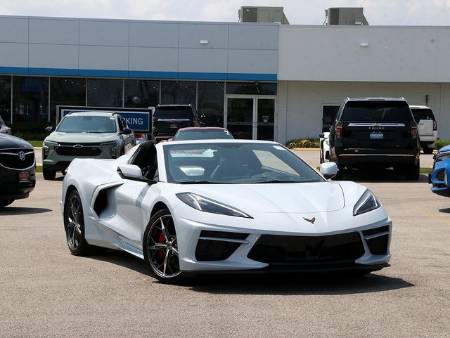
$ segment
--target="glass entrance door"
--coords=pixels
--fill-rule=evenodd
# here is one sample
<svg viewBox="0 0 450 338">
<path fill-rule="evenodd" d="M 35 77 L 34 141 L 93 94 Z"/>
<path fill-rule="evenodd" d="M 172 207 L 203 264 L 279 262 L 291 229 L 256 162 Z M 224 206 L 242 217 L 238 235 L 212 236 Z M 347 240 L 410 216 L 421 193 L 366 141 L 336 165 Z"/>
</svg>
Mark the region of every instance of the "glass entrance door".
<svg viewBox="0 0 450 338">
<path fill-rule="evenodd" d="M 275 104 L 275 98 L 273 97 L 246 95 L 228 95 L 226 103 L 226 127 L 236 139 L 247 139 L 270 140 L 274 140 L 274 126 Z"/>
<path fill-rule="evenodd" d="M 227 123 L 226 127 L 236 139 L 253 139 L 253 122 L 254 102 L 253 98 L 227 98 Z"/>
</svg>

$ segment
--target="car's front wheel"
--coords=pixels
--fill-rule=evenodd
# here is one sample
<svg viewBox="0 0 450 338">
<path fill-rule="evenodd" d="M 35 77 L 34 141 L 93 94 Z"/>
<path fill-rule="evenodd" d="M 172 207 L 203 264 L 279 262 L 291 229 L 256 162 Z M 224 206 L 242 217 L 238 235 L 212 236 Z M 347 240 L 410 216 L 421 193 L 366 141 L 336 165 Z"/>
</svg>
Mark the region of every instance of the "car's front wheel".
<svg viewBox="0 0 450 338">
<path fill-rule="evenodd" d="M 146 263 L 150 269 L 152 275 L 160 281 L 166 283 L 177 283 L 182 279 L 183 275 L 180 269 L 179 261 L 178 244 L 174 222 L 169 210 L 164 209 L 157 212 L 151 219 L 144 235 L 144 258 Z"/>
<path fill-rule="evenodd" d="M 89 254 L 92 248 L 85 239 L 84 218 L 82 203 L 80 196 L 77 190 L 73 189 L 66 198 L 64 210 L 64 221 L 67 243 L 69 249 L 72 255 L 78 256 L 87 255 Z"/>
<path fill-rule="evenodd" d="M 44 167 L 43 170 L 43 176 L 45 180 L 55 180 L 56 176 L 56 171 L 48 169 Z"/>
</svg>

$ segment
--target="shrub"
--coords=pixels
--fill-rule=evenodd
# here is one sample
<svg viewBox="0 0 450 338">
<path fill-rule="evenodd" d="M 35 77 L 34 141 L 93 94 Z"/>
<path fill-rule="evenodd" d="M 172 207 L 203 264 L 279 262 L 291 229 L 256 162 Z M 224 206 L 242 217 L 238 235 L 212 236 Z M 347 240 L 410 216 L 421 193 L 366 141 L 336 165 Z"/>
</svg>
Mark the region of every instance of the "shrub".
<svg viewBox="0 0 450 338">
<path fill-rule="evenodd" d="M 436 148 L 439 149 L 445 146 L 450 144 L 450 140 L 437 139 L 439 140 L 436 143 Z"/>
<path fill-rule="evenodd" d="M 288 142 L 287 142 L 286 146 L 290 149 L 297 148 L 318 148 L 320 147 L 320 143 L 319 139 L 309 138 L 305 138 L 307 139 L 295 139 Z"/>
</svg>

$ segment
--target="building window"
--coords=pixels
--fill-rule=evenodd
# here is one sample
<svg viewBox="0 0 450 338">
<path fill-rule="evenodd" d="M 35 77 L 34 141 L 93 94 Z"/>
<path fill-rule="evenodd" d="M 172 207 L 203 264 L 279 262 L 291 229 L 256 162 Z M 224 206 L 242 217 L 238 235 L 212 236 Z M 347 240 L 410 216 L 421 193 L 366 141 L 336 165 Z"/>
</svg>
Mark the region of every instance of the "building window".
<svg viewBox="0 0 450 338">
<path fill-rule="evenodd" d="M 117 79 L 87 79 L 87 105 L 97 107 L 123 107 L 123 80 Z"/>
<path fill-rule="evenodd" d="M 233 94 L 256 95 L 277 95 L 277 83 L 245 82 L 227 82 L 227 94 Z"/>
<path fill-rule="evenodd" d="M 33 135 L 42 134 L 45 128 L 48 124 L 48 85 L 49 79 L 46 77 L 13 77 L 13 125 L 14 131 L 20 131 L 19 135 L 25 137 L 33 137 Z"/>
<path fill-rule="evenodd" d="M 190 104 L 195 107 L 196 103 L 196 82 L 192 81 L 161 81 L 161 104 Z"/>
<path fill-rule="evenodd" d="M 323 117 L 322 118 L 322 132 L 329 132 L 331 127 L 333 124 L 335 120 L 340 107 L 339 105 L 323 105 L 322 110 Z"/>
<path fill-rule="evenodd" d="M 148 80 L 125 80 L 124 92 L 125 102 L 125 107 L 138 108 L 146 108 L 152 106 L 156 106 L 159 102 L 159 89 L 160 81 Z"/>
<path fill-rule="evenodd" d="M 0 116 L 2 117 L 3 121 L 9 124 L 11 123 L 11 77 L 9 76 L 0 76 Z"/>
<path fill-rule="evenodd" d="M 199 114 L 202 118 L 202 122 L 203 122 L 208 126 L 216 126 L 223 127 L 224 105 L 224 82 L 198 82 L 198 110 Z"/>
<path fill-rule="evenodd" d="M 86 80 L 78 78 L 50 78 L 50 103 L 51 119 L 54 123 L 57 111 L 56 107 L 59 105 L 82 106 L 86 106 Z M 60 118 L 56 119 L 60 121 Z"/>
</svg>

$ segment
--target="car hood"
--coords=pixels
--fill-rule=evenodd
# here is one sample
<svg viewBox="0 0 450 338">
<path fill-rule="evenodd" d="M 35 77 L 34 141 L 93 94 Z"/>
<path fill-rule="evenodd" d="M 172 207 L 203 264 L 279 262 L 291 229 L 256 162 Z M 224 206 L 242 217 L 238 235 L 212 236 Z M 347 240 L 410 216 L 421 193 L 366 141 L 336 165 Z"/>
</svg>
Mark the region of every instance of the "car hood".
<svg viewBox="0 0 450 338">
<path fill-rule="evenodd" d="M 30 144 L 22 139 L 6 134 L 0 134 L 0 149 L 13 148 L 19 148 L 28 149 L 33 148 Z"/>
<path fill-rule="evenodd" d="M 95 143 L 108 142 L 117 140 L 117 134 L 113 133 L 72 133 L 56 132 L 52 132 L 44 141 L 51 141 L 61 143 Z"/>
<path fill-rule="evenodd" d="M 339 210 L 345 208 L 345 200 L 342 188 L 338 183 L 324 182 L 317 183 L 255 184 L 237 185 L 239 184 L 219 185 L 184 185 L 179 189 L 188 192 L 192 192 L 213 199 L 217 201 L 237 208 L 245 212 L 282 213 L 296 213 L 329 212 Z"/>
<path fill-rule="evenodd" d="M 441 152 L 450 152 L 450 145 L 448 145 L 443 147 L 438 151 Z"/>
</svg>

